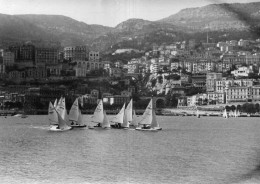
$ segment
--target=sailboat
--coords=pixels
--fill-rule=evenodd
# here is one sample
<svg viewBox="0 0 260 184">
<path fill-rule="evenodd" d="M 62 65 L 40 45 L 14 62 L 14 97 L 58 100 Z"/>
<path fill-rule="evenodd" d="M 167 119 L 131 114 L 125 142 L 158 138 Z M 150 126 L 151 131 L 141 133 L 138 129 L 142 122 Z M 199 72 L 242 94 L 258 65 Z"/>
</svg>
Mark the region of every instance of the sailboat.
<svg viewBox="0 0 260 184">
<path fill-rule="evenodd" d="M 226 118 L 228 118 L 228 115 L 226 109 L 225 109 L 223 113 L 223 117 Z"/>
<path fill-rule="evenodd" d="M 198 108 L 196 114 L 197 118 L 200 118 L 200 114 Z"/>
<path fill-rule="evenodd" d="M 94 114 L 91 119 L 92 119 L 91 122 L 92 123 L 97 124 L 94 126 L 90 126 L 87 128 L 92 129 L 95 127 L 102 127 L 102 124 L 104 119 L 104 115 L 103 102 L 104 101 L 100 100 L 94 112 Z"/>
<path fill-rule="evenodd" d="M 241 115 L 239 110 L 237 110 L 237 117 L 240 117 Z"/>
<path fill-rule="evenodd" d="M 126 117 L 126 121 L 128 121 L 131 127 L 132 125 L 133 127 L 133 100 L 131 99 L 127 106 L 125 110 Z"/>
<path fill-rule="evenodd" d="M 136 128 L 136 130 L 147 131 L 153 131 L 162 130 L 162 128 L 160 128 L 158 123 L 156 119 L 156 116 L 155 111 L 153 107 L 153 101 L 152 98 L 146 109 L 144 113 L 141 118 L 141 121 L 137 124 L 142 125 L 144 126 L 142 127 L 140 126 Z"/>
<path fill-rule="evenodd" d="M 51 102 L 49 102 L 48 115 L 48 117 L 50 125 L 50 129 L 56 128 L 55 129 L 58 127 L 58 115 L 54 107 Z"/>
<path fill-rule="evenodd" d="M 125 109 L 124 118 L 123 116 L 123 121 L 122 128 L 127 129 L 128 129 L 130 124 L 129 123 L 128 118 L 127 120 L 128 116 L 127 118 L 127 113 Z M 132 117 L 131 116 L 131 118 L 132 118 Z"/>
<path fill-rule="evenodd" d="M 70 110 L 69 114 L 69 118 L 70 126 L 76 128 L 81 128 L 86 127 L 86 126 L 83 121 L 83 116 L 82 118 L 81 110 L 79 108 L 78 99 L 77 97 L 73 104 Z"/>
<path fill-rule="evenodd" d="M 117 115 L 112 118 L 111 122 L 115 124 L 111 125 L 112 128 L 121 128 L 121 126 L 123 123 L 124 118 L 125 114 L 125 103 Z"/>
<path fill-rule="evenodd" d="M 102 128 L 105 129 L 110 129 L 111 128 L 110 123 L 108 120 L 107 116 L 105 111 L 103 111 L 103 117 Z"/>
<path fill-rule="evenodd" d="M 68 126 L 67 123 L 61 116 L 54 107 L 50 101 L 48 113 L 49 123 L 50 121 L 50 126 L 49 130 L 52 131 L 64 131 L 72 129 L 72 127 Z"/>
<path fill-rule="evenodd" d="M 67 110 L 66 109 L 65 98 L 60 97 L 62 98 L 60 99 L 58 104 L 56 108 L 56 109 L 58 113 L 61 117 L 63 120 L 68 121 Z"/>
</svg>

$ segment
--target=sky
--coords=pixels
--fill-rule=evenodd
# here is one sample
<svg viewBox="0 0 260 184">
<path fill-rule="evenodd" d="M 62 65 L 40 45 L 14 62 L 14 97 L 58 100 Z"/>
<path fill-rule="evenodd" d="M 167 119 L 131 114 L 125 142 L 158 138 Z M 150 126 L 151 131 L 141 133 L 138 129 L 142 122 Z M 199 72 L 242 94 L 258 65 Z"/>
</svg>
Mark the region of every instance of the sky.
<svg viewBox="0 0 260 184">
<path fill-rule="evenodd" d="M 260 0 L 0 0 L 0 13 L 13 15 L 16 14 L 40 14 L 63 15 L 67 16 L 80 21 L 84 22 L 88 24 L 98 24 L 113 27 L 122 22 L 128 19 L 133 18 L 140 18 L 152 21 L 161 19 L 169 16 L 176 13 L 182 9 L 187 8 L 204 6 L 209 4 L 220 3 L 238 3 L 259 2 Z"/>
</svg>

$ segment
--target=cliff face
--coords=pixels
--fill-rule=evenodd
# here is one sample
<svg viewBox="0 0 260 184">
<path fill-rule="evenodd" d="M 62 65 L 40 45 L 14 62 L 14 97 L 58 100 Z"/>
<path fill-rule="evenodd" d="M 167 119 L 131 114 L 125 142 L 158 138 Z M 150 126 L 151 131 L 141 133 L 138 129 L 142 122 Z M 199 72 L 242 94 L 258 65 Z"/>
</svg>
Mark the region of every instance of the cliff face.
<svg viewBox="0 0 260 184">
<path fill-rule="evenodd" d="M 253 27 L 260 25 L 260 1 L 255 3 L 248 3 L 242 4 L 238 3 L 230 4 L 214 4 L 198 8 L 194 8 L 184 9 L 177 13 L 161 20 L 158 22 L 164 22 L 184 27 L 188 29 L 199 30 L 203 30 L 207 29 L 219 31 L 220 30 L 227 30 L 231 29 L 236 30 L 247 30 Z"/>
</svg>

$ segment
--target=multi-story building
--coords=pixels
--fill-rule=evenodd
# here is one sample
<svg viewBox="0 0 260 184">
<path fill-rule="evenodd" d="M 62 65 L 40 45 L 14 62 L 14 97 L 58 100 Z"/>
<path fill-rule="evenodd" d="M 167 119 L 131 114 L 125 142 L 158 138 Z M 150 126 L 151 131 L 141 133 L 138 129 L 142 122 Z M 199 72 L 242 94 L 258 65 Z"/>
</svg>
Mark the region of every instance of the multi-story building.
<svg viewBox="0 0 260 184">
<path fill-rule="evenodd" d="M 79 60 L 83 60 L 83 61 L 87 59 L 87 47 L 85 46 L 76 46 L 74 47 L 65 47 L 64 50 L 64 58 L 67 60 L 72 60 L 70 61 Z"/>
<path fill-rule="evenodd" d="M 35 62 L 36 66 L 41 66 L 57 64 L 58 62 L 58 49 L 56 48 L 36 48 L 35 51 Z"/>
<path fill-rule="evenodd" d="M 204 89 L 206 86 L 206 75 L 193 75 L 191 78 L 193 86 L 196 87 Z"/>
<path fill-rule="evenodd" d="M 244 86 L 235 86 L 233 87 L 228 87 L 228 89 L 226 91 L 226 101 L 227 103 L 236 102 L 245 102 L 252 101 L 252 87 Z"/>
<path fill-rule="evenodd" d="M 35 59 L 35 46 L 33 45 L 24 45 L 20 47 L 19 52 L 19 56 L 18 58 L 19 62 L 28 61 L 34 61 Z"/>
<path fill-rule="evenodd" d="M 15 54 L 13 52 L 9 51 L 4 51 L 3 54 L 3 64 L 7 66 L 11 66 L 14 65 L 15 59 Z"/>
<path fill-rule="evenodd" d="M 213 92 L 208 92 L 207 95 L 208 95 L 207 98 L 209 102 L 209 104 L 212 103 L 216 102 L 214 103 L 218 104 L 224 104 L 225 102 L 225 93 Z"/>
<path fill-rule="evenodd" d="M 207 73 L 206 76 L 206 88 L 207 92 L 212 92 L 216 91 L 216 86 L 217 88 L 216 84 L 216 81 L 221 80 L 222 80 L 222 73 Z"/>
<path fill-rule="evenodd" d="M 99 52 L 91 51 L 89 53 L 89 61 L 98 60 L 100 60 L 100 56 Z"/>
</svg>

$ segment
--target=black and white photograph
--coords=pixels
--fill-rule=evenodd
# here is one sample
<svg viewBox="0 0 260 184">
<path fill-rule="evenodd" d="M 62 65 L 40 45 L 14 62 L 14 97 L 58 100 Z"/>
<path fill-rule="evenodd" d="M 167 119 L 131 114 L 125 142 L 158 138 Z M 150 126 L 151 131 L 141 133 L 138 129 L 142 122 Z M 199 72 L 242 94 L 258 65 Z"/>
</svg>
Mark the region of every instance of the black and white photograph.
<svg viewBox="0 0 260 184">
<path fill-rule="evenodd" d="M 260 0 L 0 0 L 0 184 L 260 184 Z"/>
</svg>

